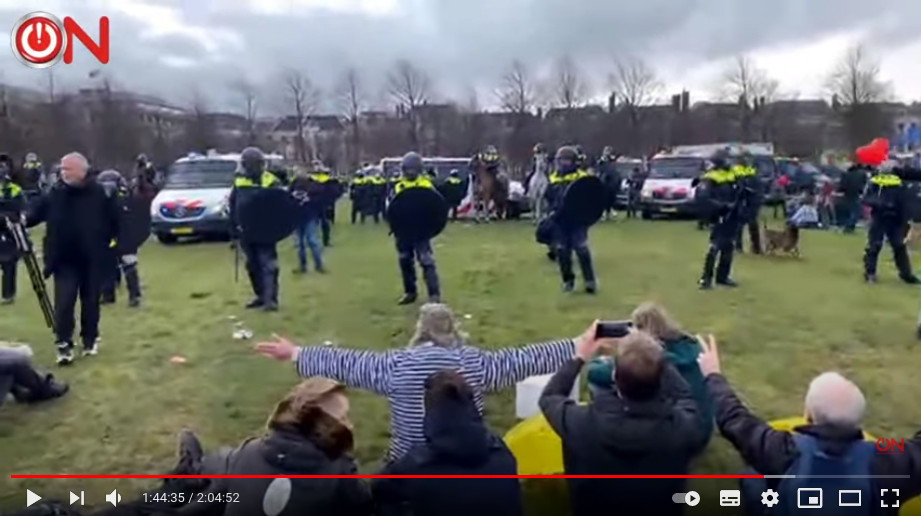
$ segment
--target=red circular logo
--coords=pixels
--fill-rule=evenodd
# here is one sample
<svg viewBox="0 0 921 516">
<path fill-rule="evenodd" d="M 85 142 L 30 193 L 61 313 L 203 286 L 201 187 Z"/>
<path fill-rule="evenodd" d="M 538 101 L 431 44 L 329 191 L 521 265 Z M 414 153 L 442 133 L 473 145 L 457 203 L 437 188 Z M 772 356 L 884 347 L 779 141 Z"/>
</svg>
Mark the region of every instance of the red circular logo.
<svg viewBox="0 0 921 516">
<path fill-rule="evenodd" d="M 65 33 L 59 20 L 51 14 L 43 12 L 33 12 L 20 19 L 11 33 L 13 50 L 23 63 L 34 68 L 44 68 L 55 64 L 62 56 L 65 45 Z"/>
</svg>

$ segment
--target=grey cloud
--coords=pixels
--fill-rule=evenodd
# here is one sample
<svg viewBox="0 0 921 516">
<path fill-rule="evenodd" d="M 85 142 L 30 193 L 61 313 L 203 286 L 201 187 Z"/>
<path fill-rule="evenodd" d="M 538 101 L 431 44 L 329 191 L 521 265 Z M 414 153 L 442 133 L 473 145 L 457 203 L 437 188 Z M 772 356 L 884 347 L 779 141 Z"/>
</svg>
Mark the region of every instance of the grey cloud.
<svg viewBox="0 0 921 516">
<path fill-rule="evenodd" d="M 241 77 L 263 84 L 275 97 L 279 95 L 275 79 L 280 68 L 288 66 L 306 70 L 315 82 L 328 89 L 347 65 L 361 69 L 372 90 L 378 90 L 389 67 L 397 58 L 408 58 L 429 71 L 441 91 L 460 93 L 472 85 L 493 85 L 511 60 L 517 58 L 536 66 L 544 65 L 568 53 L 598 78 L 606 75 L 609 57 L 620 54 L 641 54 L 653 64 L 678 63 L 689 69 L 729 56 L 777 44 L 805 42 L 837 32 L 868 28 L 871 41 L 884 51 L 910 43 L 918 35 L 914 20 L 921 19 L 921 3 L 914 0 L 881 0 L 868 7 L 864 0 L 563 0 L 403 0 L 401 13 L 385 16 L 370 16 L 329 10 L 296 11 L 283 15 L 255 14 L 244 0 L 147 0 L 151 4 L 173 7 L 195 25 L 231 31 L 243 39 L 243 48 L 219 40 L 216 52 L 209 52 L 198 41 L 179 35 L 139 41 L 143 26 L 128 16 L 111 15 L 112 61 L 105 72 L 126 86 L 160 94 L 179 101 L 187 98 L 193 86 L 206 91 L 215 102 L 226 104 L 233 98 L 224 86 Z M 5 54 L 0 54 L 5 79 L 27 85 L 36 75 Z M 95 66 L 90 55 L 80 49 L 73 66 L 56 68 L 56 72 L 77 81 Z M 100 16 L 77 0 L 68 14 L 80 20 Z M 28 8 L 17 11 L 0 11 L 0 25 L 10 27 Z M 193 68 L 169 66 L 187 60 L 202 63 Z"/>
</svg>

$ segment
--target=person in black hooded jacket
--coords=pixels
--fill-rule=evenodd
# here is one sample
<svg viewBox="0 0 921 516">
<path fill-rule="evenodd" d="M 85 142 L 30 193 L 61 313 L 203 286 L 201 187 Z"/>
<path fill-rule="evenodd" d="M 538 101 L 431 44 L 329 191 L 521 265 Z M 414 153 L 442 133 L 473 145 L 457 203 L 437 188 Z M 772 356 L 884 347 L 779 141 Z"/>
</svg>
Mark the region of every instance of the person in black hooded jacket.
<svg viewBox="0 0 921 516">
<path fill-rule="evenodd" d="M 245 441 L 232 451 L 207 456 L 202 460 L 201 475 L 357 475 L 357 467 L 351 455 L 354 443 L 348 415 L 349 405 L 344 386 L 328 378 L 314 377 L 304 381 L 279 403 L 269 421 L 267 435 Z M 190 503 L 181 509 L 181 516 L 250 516 L 256 514 L 271 516 L 371 516 L 373 506 L 367 486 L 358 478 L 276 478 L 272 479 L 213 479 L 199 500 L 214 500 L 210 503 Z M 235 493 L 229 503 L 219 494 Z"/>
<path fill-rule="evenodd" d="M 397 461 L 386 466 L 379 475 L 517 475 L 517 461 L 501 439 L 488 430 L 475 405 L 472 391 L 458 371 L 444 370 L 430 376 L 426 381 L 424 426 L 425 444 L 418 445 Z M 379 516 L 520 516 L 522 512 L 521 488 L 517 479 L 407 479 L 379 479 L 371 486 Z"/>
</svg>

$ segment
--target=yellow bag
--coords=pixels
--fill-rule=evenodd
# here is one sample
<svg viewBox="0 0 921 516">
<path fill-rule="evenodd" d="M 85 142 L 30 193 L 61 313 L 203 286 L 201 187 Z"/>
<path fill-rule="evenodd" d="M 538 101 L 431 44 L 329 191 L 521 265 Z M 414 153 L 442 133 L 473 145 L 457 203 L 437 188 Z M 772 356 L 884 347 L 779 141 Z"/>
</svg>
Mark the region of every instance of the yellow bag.
<svg viewBox="0 0 921 516">
<path fill-rule="evenodd" d="M 561 440 L 541 413 L 522 421 L 508 431 L 504 437 L 505 442 L 518 461 L 518 475 L 556 475 L 564 473 Z"/>
</svg>

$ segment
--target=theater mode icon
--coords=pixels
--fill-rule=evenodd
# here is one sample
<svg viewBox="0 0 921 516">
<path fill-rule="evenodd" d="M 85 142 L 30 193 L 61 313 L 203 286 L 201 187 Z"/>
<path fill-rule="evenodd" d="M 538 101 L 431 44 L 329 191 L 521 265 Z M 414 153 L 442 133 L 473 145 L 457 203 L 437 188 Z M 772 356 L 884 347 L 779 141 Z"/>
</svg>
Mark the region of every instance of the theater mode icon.
<svg viewBox="0 0 921 516">
<path fill-rule="evenodd" d="M 740 490 L 720 490 L 720 506 L 737 507 L 741 505 L 741 494 Z"/>
</svg>

